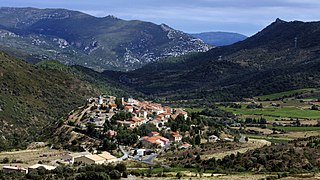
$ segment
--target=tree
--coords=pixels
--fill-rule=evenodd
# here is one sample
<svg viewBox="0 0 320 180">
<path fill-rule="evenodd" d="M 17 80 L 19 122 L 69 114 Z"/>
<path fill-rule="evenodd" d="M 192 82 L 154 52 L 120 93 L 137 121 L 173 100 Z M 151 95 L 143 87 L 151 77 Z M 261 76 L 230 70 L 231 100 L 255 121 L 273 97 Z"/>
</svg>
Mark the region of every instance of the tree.
<svg viewBox="0 0 320 180">
<path fill-rule="evenodd" d="M 9 159 L 10 158 L 7 157 L 3 158 L 1 162 L 2 164 L 6 164 L 9 163 Z"/>
<path fill-rule="evenodd" d="M 137 142 L 138 138 L 137 134 L 133 131 L 132 130 L 124 129 L 119 129 L 118 133 L 116 137 L 117 140 L 119 144 L 127 145 L 129 146 L 135 144 Z"/>
<path fill-rule="evenodd" d="M 122 104 L 122 98 L 116 98 L 115 100 L 115 104 L 116 104 L 118 109 L 123 109 L 124 107 Z"/>
<path fill-rule="evenodd" d="M 119 171 L 120 172 L 125 172 L 127 169 L 125 164 L 123 163 L 118 163 L 115 167 L 115 169 Z"/>
<path fill-rule="evenodd" d="M 260 124 L 267 124 L 267 120 L 266 119 L 261 117 L 259 121 Z"/>
<path fill-rule="evenodd" d="M 37 171 L 40 176 L 42 176 L 46 174 L 47 174 L 47 170 L 43 167 L 41 166 L 37 168 Z"/>
<path fill-rule="evenodd" d="M 91 123 L 89 123 L 87 127 L 87 128 L 86 132 L 89 136 L 99 138 L 99 132 L 95 129 L 95 125 Z"/>
<path fill-rule="evenodd" d="M 239 138 L 240 139 L 238 136 L 234 136 L 234 142 L 239 142 Z"/>
<path fill-rule="evenodd" d="M 40 177 L 38 173 L 37 169 L 31 169 L 26 176 L 28 179 L 40 179 Z"/>
<path fill-rule="evenodd" d="M 123 179 L 124 178 L 128 178 L 129 172 L 128 171 L 124 171 L 122 174 Z"/>
<path fill-rule="evenodd" d="M 320 107 L 316 105 L 312 105 L 311 110 L 319 110 L 320 108 Z"/>
<path fill-rule="evenodd" d="M 71 143 L 74 147 L 77 143 L 77 140 L 72 140 Z"/>
<path fill-rule="evenodd" d="M 110 178 L 113 179 L 120 179 L 121 177 L 121 173 L 117 170 L 112 170 L 109 175 L 110 175 Z"/>
<path fill-rule="evenodd" d="M 108 180 L 111 178 L 108 176 L 109 175 L 103 172 L 98 172 L 90 171 L 88 172 L 82 173 L 77 176 L 76 175 L 76 180 L 87 180 L 91 179 L 100 180 Z"/>
<path fill-rule="evenodd" d="M 183 173 L 179 172 L 176 174 L 176 176 L 179 180 L 180 179 L 183 177 Z"/>
<path fill-rule="evenodd" d="M 146 124 L 144 124 L 139 127 L 137 133 L 139 134 L 137 135 L 143 136 L 147 135 L 149 132 L 156 131 L 158 130 L 156 126 L 154 124 L 148 123 Z"/>
<path fill-rule="evenodd" d="M 197 161 L 195 162 L 200 162 L 201 160 L 201 156 L 198 154 L 195 159 Z"/>
<path fill-rule="evenodd" d="M 195 139 L 195 143 L 196 145 L 200 145 L 201 143 L 201 139 L 200 135 L 196 135 Z"/>
<path fill-rule="evenodd" d="M 107 151 L 111 151 L 116 149 L 117 148 L 115 143 L 110 140 L 106 138 L 103 140 L 103 142 L 102 149 Z"/>
</svg>

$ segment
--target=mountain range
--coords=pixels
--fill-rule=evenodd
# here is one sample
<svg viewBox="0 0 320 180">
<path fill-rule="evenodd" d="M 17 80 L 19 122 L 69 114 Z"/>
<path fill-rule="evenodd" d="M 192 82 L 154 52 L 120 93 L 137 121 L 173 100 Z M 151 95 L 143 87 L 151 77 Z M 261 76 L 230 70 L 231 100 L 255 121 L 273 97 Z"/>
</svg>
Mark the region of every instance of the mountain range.
<svg viewBox="0 0 320 180">
<path fill-rule="evenodd" d="M 187 99 L 214 100 L 218 101 L 225 100 L 239 100 L 244 97 L 248 97 L 301 88 L 310 87 L 320 87 L 320 58 L 319 54 L 320 50 L 320 22 L 302 22 L 298 21 L 288 22 L 278 19 L 277 20 L 253 36 L 243 41 L 228 46 L 218 47 L 204 53 L 195 54 L 183 56 L 176 58 L 170 58 L 156 63 L 152 63 L 134 71 L 125 73 L 105 71 L 106 76 L 117 79 L 141 92 L 167 98 L 169 100 L 183 100 Z"/>
<path fill-rule="evenodd" d="M 224 32 L 202 32 L 204 33 L 199 33 L 191 34 L 191 35 L 204 41 L 205 43 L 216 46 L 224 46 L 233 44 L 237 42 L 245 40 L 245 39 L 249 37 L 246 36 L 238 33 Z"/>
<path fill-rule="evenodd" d="M 150 47 L 157 49 L 163 48 L 186 47 L 178 43 L 193 42 L 200 42 L 202 48 L 211 48 L 199 40 L 191 41 L 179 37 L 192 38 L 188 35 L 179 31 L 170 31 L 180 33 L 171 40 L 168 36 L 167 26 L 137 21 L 125 21 L 112 17 L 98 18 L 74 11 L 50 9 L 43 10 L 28 8 L 1 8 L 0 19 L 0 49 L 17 57 L 20 57 L 35 64 L 30 64 L 5 53 L 0 53 L 0 120 L 3 125 L 0 129 L 0 150 L 14 148 L 25 147 L 27 142 L 42 139 L 50 134 L 54 127 L 59 124 L 58 119 L 65 116 L 73 109 L 79 106 L 88 98 L 102 93 L 119 96 L 129 96 L 159 98 L 165 101 L 191 100 L 205 102 L 239 100 L 248 97 L 267 94 L 301 88 L 320 86 L 320 22 L 304 22 L 296 21 L 288 22 L 278 19 L 258 33 L 242 41 L 226 46 L 217 47 L 205 52 L 189 53 L 183 51 L 185 55 L 176 57 L 179 53 L 165 59 L 126 64 L 101 64 L 101 60 L 95 59 L 103 46 L 105 50 L 108 43 L 103 44 L 113 28 L 114 40 L 132 41 L 139 39 L 138 35 L 134 37 L 132 33 L 144 32 L 154 34 L 149 36 L 149 40 L 142 43 L 147 47 L 146 51 L 150 52 Z M 102 56 L 110 58 L 109 62 L 125 62 L 115 58 L 117 53 Z M 68 65 L 79 64 L 84 66 L 65 66 L 57 61 L 47 60 L 54 58 Z M 93 42 L 93 35 L 99 44 L 92 43 L 89 49 L 83 48 Z M 123 71 L 114 71 L 106 70 L 111 68 Z M 129 69 L 136 69 L 129 72 L 122 72 Z M 109 33 L 104 34 L 106 26 Z M 93 70 L 105 70 L 99 73 Z M 107 22 L 113 26 L 103 24 Z M 135 29 L 140 26 L 140 30 Z"/>
<path fill-rule="evenodd" d="M 195 38 L 190 35 L 174 29 L 164 24 L 158 25 L 152 23 L 135 20 L 129 21 L 122 20 L 112 16 L 107 16 L 102 18 L 98 18 L 81 12 L 62 9 L 11 8 L 4 7 L 0 9 L 0 44 L 3 50 L 10 49 L 20 51 L 19 55 L 24 54 L 22 57 L 32 62 L 55 59 L 68 65 L 80 65 L 100 71 L 108 69 L 125 71 L 138 68 L 148 63 L 157 61 L 162 58 L 171 57 L 187 54 L 193 52 L 204 52 L 213 47 L 205 44 L 202 40 Z"/>
</svg>

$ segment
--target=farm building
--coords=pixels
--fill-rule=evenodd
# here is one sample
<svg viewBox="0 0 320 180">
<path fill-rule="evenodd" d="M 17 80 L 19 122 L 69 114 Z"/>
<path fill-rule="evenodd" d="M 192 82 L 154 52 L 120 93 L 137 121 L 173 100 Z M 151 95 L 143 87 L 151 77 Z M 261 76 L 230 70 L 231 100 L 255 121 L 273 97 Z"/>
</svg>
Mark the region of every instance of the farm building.
<svg viewBox="0 0 320 180">
<path fill-rule="evenodd" d="M 116 162 L 119 160 L 114 156 L 109 153 L 110 152 L 104 151 L 100 154 L 97 155 L 103 158 L 104 158 L 106 163 L 111 163 Z"/>
<path fill-rule="evenodd" d="M 86 155 L 88 156 L 83 156 L 75 158 L 74 161 L 75 162 L 85 164 L 101 164 L 105 163 L 106 160 L 104 160 L 106 159 L 98 155 Z"/>
<path fill-rule="evenodd" d="M 80 152 L 78 153 L 73 153 L 62 156 L 62 160 L 66 161 L 64 162 L 70 162 L 68 163 L 73 164 L 76 157 L 77 158 L 83 156 L 91 155 L 91 153 L 87 152 Z"/>
</svg>

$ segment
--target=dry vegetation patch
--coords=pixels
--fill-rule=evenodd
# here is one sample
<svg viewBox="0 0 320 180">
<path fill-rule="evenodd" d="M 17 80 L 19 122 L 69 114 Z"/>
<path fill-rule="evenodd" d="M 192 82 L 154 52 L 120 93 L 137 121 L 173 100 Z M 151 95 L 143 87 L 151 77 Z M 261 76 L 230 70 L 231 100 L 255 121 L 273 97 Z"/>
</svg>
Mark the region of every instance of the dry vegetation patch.
<svg viewBox="0 0 320 180">
<path fill-rule="evenodd" d="M 13 160 L 22 161 L 22 163 L 17 163 L 23 166 L 24 165 L 29 166 L 27 165 L 32 165 L 37 163 L 40 161 L 47 162 L 51 162 L 47 164 L 55 164 L 55 161 L 61 159 L 61 155 L 62 156 L 68 153 L 67 151 L 54 150 L 44 149 L 39 149 L 35 150 L 27 150 L 8 152 L 1 152 L 0 155 L 0 160 L 5 159 L 3 158 L 8 158 L 10 162 Z M 3 164 L 2 164 L 0 165 L 5 165 Z"/>
</svg>

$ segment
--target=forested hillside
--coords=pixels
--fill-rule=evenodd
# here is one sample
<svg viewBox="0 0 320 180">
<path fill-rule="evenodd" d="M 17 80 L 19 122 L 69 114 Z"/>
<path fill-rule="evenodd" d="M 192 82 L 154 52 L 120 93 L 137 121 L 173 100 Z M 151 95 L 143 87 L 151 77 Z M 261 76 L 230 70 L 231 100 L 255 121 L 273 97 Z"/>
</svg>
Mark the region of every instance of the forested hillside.
<svg viewBox="0 0 320 180">
<path fill-rule="evenodd" d="M 1 125 L 0 130 L 0 150 L 12 148 L 24 148 L 29 142 L 36 141 L 41 141 L 50 137 L 55 127 L 60 123 L 60 119 L 64 118 L 72 110 L 80 106 L 90 97 L 99 95 L 102 93 L 113 95 L 128 95 L 127 89 L 116 84 L 112 84 L 112 81 L 100 80 L 92 74 L 86 74 L 85 68 L 73 67 L 68 67 L 63 65 L 56 61 L 46 61 L 36 65 L 29 64 L 22 60 L 16 59 L 2 52 L 0 55 L 0 118 Z"/>
<path fill-rule="evenodd" d="M 157 63 L 153 63 L 129 73 L 125 73 L 105 72 L 108 76 L 112 76 L 121 81 L 141 92 L 168 98 L 169 100 L 188 99 L 238 100 L 244 97 L 248 97 L 309 87 L 316 87 L 320 86 L 320 55 L 319 57 L 320 48 L 318 45 L 320 42 L 320 22 L 287 22 L 277 19 L 276 21 L 255 35 L 245 40 L 229 46 L 219 47 L 213 49 L 208 52 L 167 59 Z"/>
</svg>

